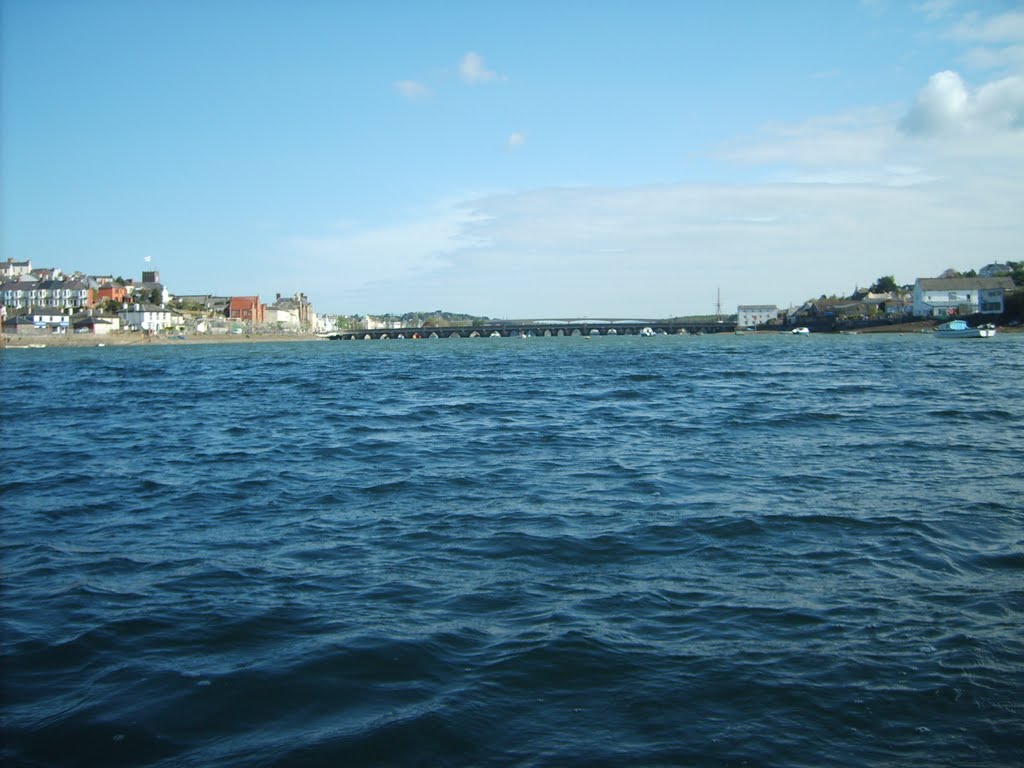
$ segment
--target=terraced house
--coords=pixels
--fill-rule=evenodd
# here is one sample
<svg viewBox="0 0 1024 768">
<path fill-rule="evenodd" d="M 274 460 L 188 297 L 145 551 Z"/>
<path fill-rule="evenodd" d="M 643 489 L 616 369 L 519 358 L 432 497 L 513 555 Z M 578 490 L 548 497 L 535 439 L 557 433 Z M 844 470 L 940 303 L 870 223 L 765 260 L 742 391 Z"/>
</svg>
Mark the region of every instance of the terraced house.
<svg viewBox="0 0 1024 768">
<path fill-rule="evenodd" d="M 64 307 L 76 309 L 93 307 L 93 292 L 81 280 L 27 280 L 23 277 L 18 280 L 0 284 L 0 303 L 11 309 L 29 309 L 33 307 Z"/>
</svg>

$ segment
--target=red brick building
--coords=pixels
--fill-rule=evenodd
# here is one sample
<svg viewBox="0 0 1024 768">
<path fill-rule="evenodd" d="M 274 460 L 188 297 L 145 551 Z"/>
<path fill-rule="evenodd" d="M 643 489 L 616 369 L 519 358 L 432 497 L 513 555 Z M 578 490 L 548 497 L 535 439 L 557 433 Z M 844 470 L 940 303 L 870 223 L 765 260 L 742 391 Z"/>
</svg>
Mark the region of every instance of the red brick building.
<svg viewBox="0 0 1024 768">
<path fill-rule="evenodd" d="M 126 288 L 122 285 L 115 283 L 109 283 L 100 286 L 97 290 L 97 301 L 102 302 L 112 299 L 119 303 L 125 303 L 127 295 Z"/>
<path fill-rule="evenodd" d="M 259 324 L 265 322 L 265 305 L 260 303 L 258 296 L 244 296 L 240 297 L 231 297 L 228 309 L 228 318 L 252 324 Z"/>
</svg>

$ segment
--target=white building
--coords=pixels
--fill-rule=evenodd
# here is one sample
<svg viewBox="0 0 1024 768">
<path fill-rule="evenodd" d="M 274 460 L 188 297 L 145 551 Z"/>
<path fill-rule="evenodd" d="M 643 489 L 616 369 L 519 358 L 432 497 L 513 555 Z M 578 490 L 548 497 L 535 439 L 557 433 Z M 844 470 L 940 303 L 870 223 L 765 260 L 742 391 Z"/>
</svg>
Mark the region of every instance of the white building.
<svg viewBox="0 0 1024 768">
<path fill-rule="evenodd" d="M 779 310 L 777 306 L 773 305 L 740 305 L 737 310 L 737 326 L 742 327 L 753 327 L 777 320 L 779 316 Z"/>
<path fill-rule="evenodd" d="M 968 315 L 977 313 L 990 314 L 999 314 L 1003 312 L 1003 298 L 1006 291 L 1014 288 L 1013 280 L 1007 277 L 969 278 L 919 278 L 915 283 L 913 294 L 913 315 L 920 317 L 946 316 L 955 314 Z"/>
<path fill-rule="evenodd" d="M 16 280 L 22 276 L 30 274 L 32 270 L 31 261 L 16 261 L 9 257 L 5 262 L 0 263 L 0 277 L 7 280 Z"/>
<path fill-rule="evenodd" d="M 47 328 L 55 332 L 66 332 L 70 325 L 71 316 L 60 308 L 54 307 L 43 307 L 31 312 L 28 316 L 29 318 L 37 328 Z"/>
<path fill-rule="evenodd" d="M 181 326 L 184 321 L 183 315 L 175 311 L 148 304 L 135 304 L 117 313 L 126 328 L 133 330 L 158 331 L 173 327 Z"/>
<path fill-rule="evenodd" d="M 298 330 L 301 326 L 298 309 L 287 309 L 274 306 L 270 306 L 266 308 L 264 318 L 266 323 L 270 325 L 280 324 L 281 328 L 292 330 Z"/>
<path fill-rule="evenodd" d="M 387 330 L 400 328 L 404 327 L 401 319 L 389 318 L 379 318 L 367 315 L 360 317 L 356 316 L 354 325 L 357 329 L 370 330 Z"/>
</svg>

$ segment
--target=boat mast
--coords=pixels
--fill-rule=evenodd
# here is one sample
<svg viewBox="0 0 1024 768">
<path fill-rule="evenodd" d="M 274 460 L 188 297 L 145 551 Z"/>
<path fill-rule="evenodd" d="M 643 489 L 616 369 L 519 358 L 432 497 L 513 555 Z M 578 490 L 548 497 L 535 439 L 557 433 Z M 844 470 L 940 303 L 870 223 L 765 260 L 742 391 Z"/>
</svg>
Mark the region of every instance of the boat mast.
<svg viewBox="0 0 1024 768">
<path fill-rule="evenodd" d="M 722 322 L 721 304 L 720 285 L 717 289 L 716 300 L 716 322 Z"/>
</svg>

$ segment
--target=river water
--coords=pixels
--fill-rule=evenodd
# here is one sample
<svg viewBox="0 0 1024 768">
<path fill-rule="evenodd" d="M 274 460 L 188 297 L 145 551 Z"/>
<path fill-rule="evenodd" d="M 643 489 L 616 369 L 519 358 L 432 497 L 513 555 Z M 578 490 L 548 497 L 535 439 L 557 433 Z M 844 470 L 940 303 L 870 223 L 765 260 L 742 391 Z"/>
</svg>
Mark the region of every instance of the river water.
<svg viewBox="0 0 1024 768">
<path fill-rule="evenodd" d="M 1024 751 L 1024 337 L 811 336 L 414 340 L 0 351 L 4 446 L 2 472 L 2 760 L 16 766 L 300 766 L 1021 765 Z"/>
</svg>

